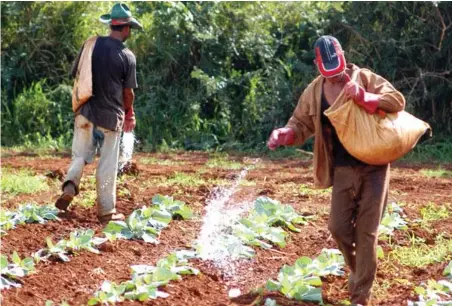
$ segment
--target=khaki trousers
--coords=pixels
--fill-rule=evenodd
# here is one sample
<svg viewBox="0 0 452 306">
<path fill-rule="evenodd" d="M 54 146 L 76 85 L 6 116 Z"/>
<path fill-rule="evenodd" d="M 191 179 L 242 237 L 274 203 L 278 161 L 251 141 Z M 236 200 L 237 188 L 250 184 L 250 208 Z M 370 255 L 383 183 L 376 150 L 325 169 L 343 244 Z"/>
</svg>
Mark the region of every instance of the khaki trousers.
<svg viewBox="0 0 452 306">
<path fill-rule="evenodd" d="M 376 275 L 377 263 L 376 249 L 378 240 L 378 228 L 387 203 L 389 180 L 389 165 L 377 166 L 367 165 L 363 166 L 339 166 L 335 168 L 334 173 L 331 209 L 328 227 L 332 234 L 345 258 L 346 263 L 350 267 L 349 288 L 352 303 L 365 305 L 369 303 L 372 285 Z"/>
<path fill-rule="evenodd" d="M 70 181 L 74 184 L 77 195 L 79 192 L 79 186 L 83 171 L 85 165 L 93 162 L 97 150 L 100 150 L 100 157 L 97 168 L 96 173 L 97 208 L 99 217 L 110 214 L 115 213 L 116 195 L 116 181 L 118 164 L 120 141 L 120 132 L 110 130 L 95 126 L 85 117 L 79 114 L 75 118 L 73 143 L 72 144 L 72 160 L 67 175 L 63 184 L 63 189 Z"/>
</svg>

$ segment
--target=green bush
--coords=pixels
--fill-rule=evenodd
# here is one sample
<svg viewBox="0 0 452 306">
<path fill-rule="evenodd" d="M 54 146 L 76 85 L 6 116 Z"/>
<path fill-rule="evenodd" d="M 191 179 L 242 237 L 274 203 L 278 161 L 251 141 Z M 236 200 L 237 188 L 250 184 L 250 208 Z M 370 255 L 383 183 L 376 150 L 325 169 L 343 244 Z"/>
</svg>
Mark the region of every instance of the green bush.
<svg viewBox="0 0 452 306">
<path fill-rule="evenodd" d="M 265 142 L 273 128 L 283 126 L 291 114 L 303 89 L 310 83 L 317 73 L 313 63 L 313 44 L 320 35 L 333 34 L 341 40 L 348 61 L 370 68 L 390 81 L 405 94 L 408 110 L 431 124 L 435 133 L 450 137 L 452 130 L 451 111 L 452 81 L 450 81 L 452 36 L 443 31 L 442 20 L 448 25 L 447 12 L 452 10 L 452 2 L 375 2 L 371 3 L 343 2 L 129 2 L 134 15 L 144 25 L 144 31 L 135 31 L 126 43 L 136 55 L 139 88 L 136 93 L 137 136 L 140 142 L 138 148 L 149 150 L 170 148 L 205 149 L 226 148 L 248 150 L 265 148 Z M 106 35 L 109 28 L 98 21 L 100 15 L 110 10 L 113 2 L 2 2 L 2 68 L 1 82 L 2 114 L 2 145 L 18 145 L 44 137 L 45 142 L 57 137 L 59 143 L 68 143 L 72 129 L 72 113 L 70 109 L 70 87 L 72 83 L 69 74 L 74 59 L 84 40 L 95 34 Z M 35 113 L 39 116 L 35 122 L 26 121 Z"/>
</svg>

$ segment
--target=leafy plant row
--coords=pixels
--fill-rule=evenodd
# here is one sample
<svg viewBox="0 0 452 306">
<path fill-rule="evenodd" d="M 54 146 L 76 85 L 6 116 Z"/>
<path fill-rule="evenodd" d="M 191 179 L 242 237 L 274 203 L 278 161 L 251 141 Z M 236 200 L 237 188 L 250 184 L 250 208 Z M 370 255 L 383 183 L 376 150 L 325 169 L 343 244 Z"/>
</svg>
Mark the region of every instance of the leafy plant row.
<svg viewBox="0 0 452 306">
<path fill-rule="evenodd" d="M 323 303 L 322 299 L 321 288 L 322 282 L 321 277 L 329 275 L 334 275 L 341 276 L 345 274 L 342 270 L 345 264 L 343 256 L 339 250 L 333 249 L 323 249 L 320 255 L 313 260 L 305 256 L 298 258 L 293 266 L 284 265 L 281 269 L 276 280 L 271 280 L 267 281 L 266 288 L 271 291 L 278 291 L 285 295 L 287 298 L 299 300 Z"/>
<path fill-rule="evenodd" d="M 254 207 L 246 218 L 241 219 L 229 227 L 230 234 L 224 234 L 221 238 L 221 245 L 232 259 L 245 258 L 250 258 L 254 256 L 255 252 L 250 246 L 256 246 L 268 249 L 275 245 L 284 248 L 286 244 L 287 233 L 284 228 L 297 232 L 301 231 L 295 226 L 301 224 L 307 224 L 308 217 L 304 217 L 300 215 L 289 205 L 283 205 L 278 201 L 265 197 L 260 197 L 254 202 Z M 202 245 L 197 245 L 197 251 L 202 254 Z"/>
<path fill-rule="evenodd" d="M 7 289 L 14 287 L 20 287 L 21 283 L 19 279 L 35 271 L 35 262 L 51 260 L 60 260 L 66 262 L 70 261 L 69 256 L 85 250 L 98 254 L 100 253 L 96 247 L 105 242 L 107 238 L 94 237 L 94 231 L 90 229 L 86 230 L 78 230 L 70 233 L 69 239 L 63 239 L 54 244 L 50 238 L 46 238 L 47 247 L 39 250 L 30 257 L 20 259 L 19 255 L 14 251 L 11 257 L 11 262 L 9 262 L 6 255 L 1 255 L 1 277 L 0 290 Z"/>
<path fill-rule="evenodd" d="M 125 221 L 110 221 L 104 229 L 104 233 L 109 240 L 124 239 L 141 239 L 147 242 L 157 244 L 159 243 L 158 238 L 162 229 L 164 229 L 175 218 L 189 219 L 192 218 L 193 214 L 191 210 L 184 202 L 172 199 L 174 197 L 165 196 L 158 194 L 153 197 L 152 202 L 153 206 L 147 207 L 145 206 L 132 212 Z"/>
<path fill-rule="evenodd" d="M 427 283 L 423 283 L 419 286 L 415 288 L 415 292 L 419 295 L 419 301 L 413 302 L 408 300 L 408 306 L 422 306 L 445 305 L 452 305 L 452 282 L 448 280 L 428 280 Z M 444 270 L 443 275 L 452 280 L 452 262 L 451 260 Z"/>
<path fill-rule="evenodd" d="M 18 224 L 33 223 L 39 223 L 43 224 L 50 220 L 57 220 L 58 209 L 52 206 L 45 206 L 34 204 L 28 203 L 24 205 L 20 205 L 17 209 L 13 211 L 3 210 L 0 211 L 0 235 L 4 234 L 9 230 L 15 228 Z"/>
<path fill-rule="evenodd" d="M 131 265 L 132 276 L 130 280 L 117 284 L 107 281 L 102 284 L 100 290 L 96 292 L 92 298 L 88 301 L 88 305 L 106 304 L 111 303 L 122 302 L 125 300 L 132 300 L 145 301 L 149 299 L 164 298 L 168 297 L 168 294 L 158 289 L 161 287 L 167 285 L 170 281 L 181 280 L 183 275 L 199 274 L 199 270 L 188 265 L 188 260 L 197 256 L 194 252 L 183 250 L 171 254 L 159 260 L 156 266 L 146 265 Z"/>
<path fill-rule="evenodd" d="M 8 261 L 8 257 L 5 255 L 0 255 L 1 280 L 0 286 L 0 290 L 7 289 L 14 287 L 21 287 L 21 282 L 19 278 L 23 277 L 35 271 L 35 267 L 33 259 L 30 257 L 21 259 L 17 253 L 18 252 L 13 252 L 11 258 L 11 262 Z"/>
<path fill-rule="evenodd" d="M 39 250 L 33 254 L 33 257 L 36 262 L 51 260 L 60 260 L 66 262 L 70 261 L 69 256 L 80 252 L 85 250 L 97 254 L 101 253 L 96 247 L 101 244 L 108 240 L 106 239 L 108 238 L 94 237 L 94 231 L 90 229 L 85 230 L 78 230 L 71 232 L 68 240 L 63 239 L 54 244 L 51 238 L 47 237 L 46 239 L 47 247 Z"/>
</svg>

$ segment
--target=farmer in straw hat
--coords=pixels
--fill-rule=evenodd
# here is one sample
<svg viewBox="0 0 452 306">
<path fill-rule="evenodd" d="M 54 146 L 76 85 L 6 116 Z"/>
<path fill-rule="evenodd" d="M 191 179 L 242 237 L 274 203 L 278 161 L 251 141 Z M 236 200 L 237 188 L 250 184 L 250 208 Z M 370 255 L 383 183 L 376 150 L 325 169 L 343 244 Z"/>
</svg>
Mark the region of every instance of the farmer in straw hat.
<svg viewBox="0 0 452 306">
<path fill-rule="evenodd" d="M 56 207 L 66 211 L 72 200 L 79 192 L 79 186 L 84 166 L 93 161 L 97 149 L 100 149 L 100 157 L 96 172 L 98 216 L 100 222 L 125 219 L 123 215 L 116 213 L 116 178 L 118 163 L 121 131 L 130 132 L 135 128 L 135 117 L 133 108 L 134 94 L 133 88 L 137 88 L 136 71 L 136 60 L 134 54 L 122 44 L 131 34 L 131 29 L 142 29 L 140 23 L 133 17 L 127 5 L 118 3 L 113 6 L 110 14 L 101 15 L 100 21 L 110 26 L 110 35 L 105 37 L 94 37 L 95 43 L 91 52 L 84 52 L 91 56 L 90 61 L 81 60 L 83 48 L 88 48 L 86 41 L 74 64 L 71 75 L 76 78 L 77 68 L 84 62 L 91 62 L 92 72 L 92 96 L 76 110 L 75 116 L 74 135 L 72 147 L 72 160 L 66 177 L 62 186 L 63 192 L 56 202 Z"/>
<path fill-rule="evenodd" d="M 356 305 L 365 305 L 369 303 L 372 284 L 375 278 L 377 265 L 376 250 L 379 224 L 387 202 L 389 179 L 389 164 L 378 166 L 369 165 L 353 157 L 342 145 L 334 128 L 324 113 L 343 91 L 346 99 L 351 99 L 368 113 L 372 114 L 378 112 L 394 113 L 404 110 L 405 98 L 389 82 L 380 76 L 366 69 L 359 69 L 356 65 L 347 64 L 340 44 L 337 39 L 331 36 L 322 36 L 316 42 L 314 48 L 316 57 L 314 61 L 320 74 L 304 91 L 300 98 L 292 116 L 285 127 L 276 129 L 272 132 L 268 142 L 269 149 L 273 150 L 282 145 L 302 145 L 310 136 L 315 135 L 314 152 L 314 181 L 316 186 L 322 188 L 333 186 L 330 217 L 328 226 L 351 271 L 349 276 L 348 287 L 352 303 Z M 356 81 L 351 81 L 351 75 L 356 76 Z"/>
</svg>

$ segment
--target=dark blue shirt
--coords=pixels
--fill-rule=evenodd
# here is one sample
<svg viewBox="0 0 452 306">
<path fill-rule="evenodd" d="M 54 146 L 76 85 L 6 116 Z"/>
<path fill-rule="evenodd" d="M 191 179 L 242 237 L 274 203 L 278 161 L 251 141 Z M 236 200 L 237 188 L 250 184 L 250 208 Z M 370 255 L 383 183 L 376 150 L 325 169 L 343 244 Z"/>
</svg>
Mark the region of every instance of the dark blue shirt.
<svg viewBox="0 0 452 306">
<path fill-rule="evenodd" d="M 99 36 L 96 41 L 92 56 L 93 95 L 80 109 L 80 113 L 94 124 L 107 129 L 118 131 L 122 130 L 124 120 L 123 91 L 124 88 L 137 88 L 136 71 L 136 60 L 134 54 L 120 41 L 111 37 L 103 37 Z M 78 58 L 74 66 L 77 67 L 78 63 Z"/>
</svg>

